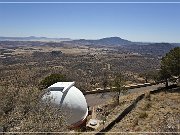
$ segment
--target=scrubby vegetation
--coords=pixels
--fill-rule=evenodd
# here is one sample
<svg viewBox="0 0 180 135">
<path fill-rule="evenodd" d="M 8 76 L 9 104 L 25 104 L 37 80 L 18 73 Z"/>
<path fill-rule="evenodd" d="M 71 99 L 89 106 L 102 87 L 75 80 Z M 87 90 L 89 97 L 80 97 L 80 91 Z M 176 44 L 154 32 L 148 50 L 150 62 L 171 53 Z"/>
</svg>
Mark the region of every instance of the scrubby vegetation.
<svg viewBox="0 0 180 135">
<path fill-rule="evenodd" d="M 46 88 L 50 85 L 58 81 L 75 81 L 78 88 L 83 91 L 88 91 L 100 87 L 104 87 L 104 89 L 108 87 L 116 86 L 119 93 L 124 91 L 121 86 L 128 83 L 144 83 L 147 79 L 144 76 L 139 75 L 151 71 L 157 71 L 160 67 L 160 59 L 163 55 L 157 55 L 140 53 L 134 53 L 134 50 L 124 50 L 120 47 L 84 46 L 83 45 L 79 46 L 65 45 L 53 43 L 53 44 L 41 42 L 8 42 L 0 42 L 0 93 L 0 131 L 9 132 L 17 131 L 18 132 L 43 132 L 68 131 L 62 112 L 57 108 L 55 108 L 49 104 L 45 104 L 41 102 L 41 98 L 44 93 L 44 88 Z M 149 118 L 148 109 L 152 107 L 155 102 L 147 101 L 150 102 L 146 104 L 138 114 L 138 118 L 143 119 Z M 119 104 L 122 108 L 119 110 L 123 110 L 132 100 L 133 98 L 127 101 L 122 99 Z M 179 53 L 176 53 L 176 57 L 170 60 L 177 62 L 179 61 Z M 161 70 L 170 73 L 172 73 L 173 67 L 169 68 L 161 68 L 169 70 Z M 104 106 L 107 107 L 108 117 L 114 116 L 108 110 L 108 106 Z M 117 106 L 113 104 L 112 105 L 111 111 Z M 148 80 L 155 81 L 155 78 L 151 77 Z M 134 123 L 138 123 L 138 120 L 134 120 Z M 123 77 L 123 79 L 118 74 L 120 73 Z M 178 74 L 170 74 L 173 76 Z M 106 76 L 103 75 L 106 71 Z M 168 54 L 168 61 L 170 56 Z M 179 67 L 177 65 L 176 71 Z M 160 52 L 161 48 L 157 51 Z M 177 98 L 173 99 L 177 101 Z M 152 97 L 150 97 L 151 101 Z"/>
<path fill-rule="evenodd" d="M 137 107 L 118 123 L 109 131 L 112 132 L 180 132 L 179 126 L 180 124 L 179 117 L 180 119 L 180 113 L 179 115 L 180 109 L 180 104 L 179 100 L 180 96 L 180 93 L 176 92 L 175 93 L 167 92 L 162 92 L 154 95 L 150 95 L 146 97 L 141 101 L 138 103 Z"/>
<path fill-rule="evenodd" d="M 67 78 L 63 75 L 59 74 L 52 74 L 48 76 L 43 79 L 40 83 L 40 85 L 41 89 L 46 88 L 53 84 L 57 82 L 67 82 Z"/>
<path fill-rule="evenodd" d="M 7 87 L 2 87 L 0 90 L 0 109 L 0 130 L 4 132 L 53 132 L 57 131 L 58 132 L 67 131 L 67 129 L 66 122 L 60 109 L 52 106 L 52 105 L 47 102 L 48 103 L 43 103 L 41 100 L 42 91 L 41 91 L 36 88 L 31 87 L 25 88 L 16 88 L 13 86 L 5 86 Z"/>
</svg>

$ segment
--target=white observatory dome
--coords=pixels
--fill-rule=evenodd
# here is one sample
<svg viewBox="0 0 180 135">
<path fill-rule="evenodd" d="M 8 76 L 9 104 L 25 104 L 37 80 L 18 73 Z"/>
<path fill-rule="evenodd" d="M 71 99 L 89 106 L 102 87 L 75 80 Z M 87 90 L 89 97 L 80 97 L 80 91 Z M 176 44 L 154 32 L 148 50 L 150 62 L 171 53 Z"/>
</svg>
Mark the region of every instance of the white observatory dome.
<svg viewBox="0 0 180 135">
<path fill-rule="evenodd" d="M 77 126 L 81 124 L 86 118 L 88 114 L 87 103 L 85 98 L 83 94 L 79 89 L 72 85 L 76 84 L 73 82 L 58 82 L 54 84 L 47 88 L 48 89 L 48 93 L 45 94 L 42 99 L 45 100 L 48 98 L 52 99 L 50 101 L 50 102 L 59 106 L 60 106 L 65 113 L 69 113 L 69 115 L 65 114 L 66 116 L 65 115 L 68 124 L 72 126 Z"/>
</svg>

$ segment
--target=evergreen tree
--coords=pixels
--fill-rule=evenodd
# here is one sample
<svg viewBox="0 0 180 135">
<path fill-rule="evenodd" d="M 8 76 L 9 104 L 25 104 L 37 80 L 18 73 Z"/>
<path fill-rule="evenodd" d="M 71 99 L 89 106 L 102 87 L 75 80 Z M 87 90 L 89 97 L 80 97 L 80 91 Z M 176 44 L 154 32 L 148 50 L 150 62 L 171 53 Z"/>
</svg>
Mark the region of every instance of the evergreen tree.
<svg viewBox="0 0 180 135">
<path fill-rule="evenodd" d="M 168 79 L 172 77 L 173 76 L 177 76 L 179 79 L 180 73 L 180 47 L 177 47 L 173 49 L 162 58 L 161 65 L 161 69 L 160 73 L 161 75 L 161 79 L 165 80 L 166 82 L 166 86 L 168 86 Z"/>
</svg>

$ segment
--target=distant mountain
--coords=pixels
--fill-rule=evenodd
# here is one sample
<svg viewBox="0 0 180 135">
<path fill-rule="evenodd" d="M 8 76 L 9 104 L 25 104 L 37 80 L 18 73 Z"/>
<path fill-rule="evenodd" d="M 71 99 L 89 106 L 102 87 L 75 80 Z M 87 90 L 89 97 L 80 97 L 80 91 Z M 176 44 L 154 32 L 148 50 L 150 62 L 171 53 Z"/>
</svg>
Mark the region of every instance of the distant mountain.
<svg viewBox="0 0 180 135">
<path fill-rule="evenodd" d="M 96 47 L 109 47 L 117 49 L 121 52 L 138 53 L 144 55 L 158 56 L 160 57 L 164 55 L 172 49 L 177 46 L 180 46 L 180 43 L 162 43 L 138 42 L 134 42 L 118 37 L 110 37 L 94 40 L 88 40 L 84 39 L 72 40 L 69 38 L 55 38 L 39 37 L 32 36 L 28 37 L 0 37 L 0 41 L 4 41 L 0 43 L 0 46 L 25 46 L 23 45 L 30 46 L 54 46 L 52 47 L 63 46 L 75 46 L 84 45 Z M 32 41 L 42 41 L 41 43 L 37 42 L 29 42 Z M 24 44 L 25 41 L 29 41 L 25 43 Z M 50 41 L 55 41 L 53 42 L 48 42 Z"/>
<path fill-rule="evenodd" d="M 157 56 L 162 56 L 164 55 L 172 49 L 176 47 L 177 46 L 169 43 L 151 43 L 147 45 L 140 45 L 136 44 L 130 45 L 125 45 L 124 44 L 123 49 L 128 50 L 128 51 L 137 53 L 142 54 Z"/>
<path fill-rule="evenodd" d="M 54 38 L 40 37 L 30 36 L 28 37 L 0 37 L 0 41 L 45 41 L 46 42 L 51 41 L 58 42 L 64 41 L 68 41 L 72 40 L 69 38 Z"/>
<path fill-rule="evenodd" d="M 180 43 L 171 43 L 174 45 L 180 47 Z"/>
<path fill-rule="evenodd" d="M 119 37 L 106 37 L 108 38 L 104 38 L 96 40 L 89 40 L 83 39 L 75 40 L 64 42 L 65 43 L 71 44 L 86 45 L 99 45 L 106 46 L 110 46 L 117 45 L 115 46 L 124 45 L 128 45 L 133 44 L 133 42 L 123 39 Z"/>
<path fill-rule="evenodd" d="M 89 45 L 98 46 L 115 47 L 120 49 L 118 50 L 129 52 L 140 53 L 138 54 L 147 55 L 160 56 L 160 57 L 164 55 L 168 52 L 175 47 L 179 45 L 177 42 L 177 44 L 165 43 L 160 43 L 136 42 L 132 42 L 128 40 L 123 39 L 119 37 L 106 37 L 108 38 L 104 38 L 96 40 L 88 40 L 82 39 L 69 41 L 61 42 L 63 43 L 67 43 L 73 45 Z"/>
</svg>

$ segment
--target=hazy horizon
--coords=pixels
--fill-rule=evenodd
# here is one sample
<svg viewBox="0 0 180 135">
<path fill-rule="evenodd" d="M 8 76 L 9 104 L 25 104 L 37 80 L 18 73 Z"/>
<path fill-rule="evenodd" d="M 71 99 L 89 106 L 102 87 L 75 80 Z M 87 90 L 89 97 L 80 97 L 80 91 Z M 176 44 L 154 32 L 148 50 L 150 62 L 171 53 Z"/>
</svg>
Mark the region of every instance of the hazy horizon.
<svg viewBox="0 0 180 135">
<path fill-rule="evenodd" d="M 29 36 L 20 36 L 16 37 L 8 36 L 1 36 L 0 34 L 0 37 L 11 38 L 26 38 L 30 37 L 43 38 L 48 38 L 52 39 L 50 38 L 54 39 L 52 38 L 59 39 L 57 38 L 62 39 L 77 40 L 83 39 L 88 40 L 97 40 L 105 38 L 117 37 L 119 36 L 112 36 L 99 38 L 94 39 L 96 38 L 92 39 L 84 38 L 75 38 L 77 39 L 66 37 L 51 37 L 37 36 L 31 36 L 33 35 Z M 119 38 L 133 42 L 137 42 L 148 43 L 178 43 L 179 45 L 180 42 L 171 42 L 157 41 L 159 42 L 153 41 L 134 41 L 120 37 Z M 20 41 L 22 40 L 18 40 L 16 41 Z M 5 39 L 4 41 L 6 41 Z"/>
</svg>

